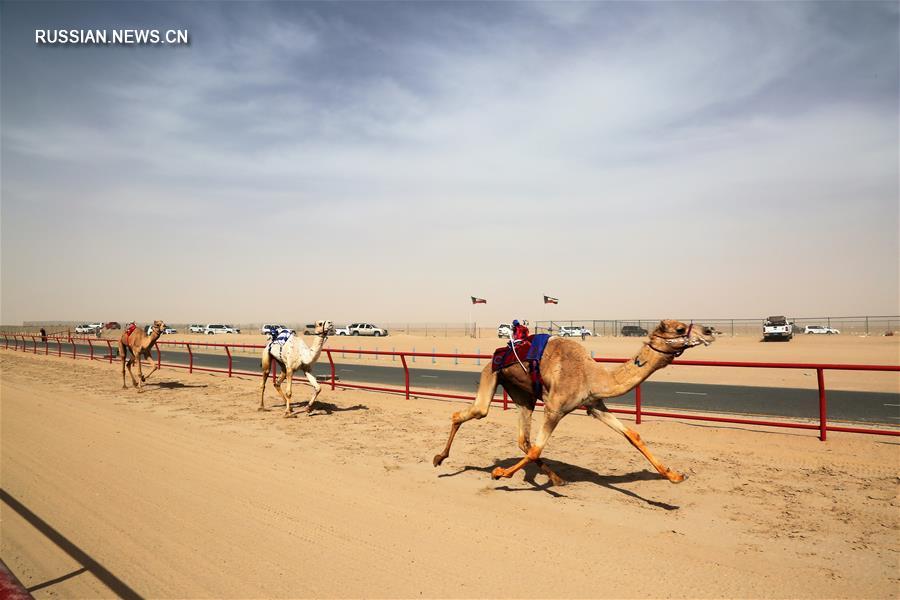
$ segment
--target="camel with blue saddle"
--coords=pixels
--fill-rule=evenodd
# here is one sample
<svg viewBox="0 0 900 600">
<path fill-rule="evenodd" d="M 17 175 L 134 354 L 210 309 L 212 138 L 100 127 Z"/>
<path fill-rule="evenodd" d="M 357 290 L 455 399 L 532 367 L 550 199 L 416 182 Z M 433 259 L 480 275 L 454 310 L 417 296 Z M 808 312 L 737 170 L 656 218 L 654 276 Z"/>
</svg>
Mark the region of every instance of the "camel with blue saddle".
<svg viewBox="0 0 900 600">
<path fill-rule="evenodd" d="M 263 350 L 261 359 L 262 379 L 259 411 L 265 411 L 264 397 L 266 382 L 273 360 L 281 366 L 281 374 L 276 378 L 273 374 L 273 385 L 286 404 L 284 417 L 296 416 L 291 410 L 292 378 L 294 371 L 302 371 L 313 389 L 313 393 L 307 404 L 306 410 L 308 414 L 312 414 L 313 405 L 321 390 L 316 378 L 311 371 L 313 364 L 318 360 L 327 337 L 334 329 L 332 321 L 328 320 L 316 321 L 314 333 L 316 338 L 310 347 L 290 329 L 276 332 Z M 282 390 L 282 384 L 286 382 L 286 390 Z"/>
<path fill-rule="evenodd" d="M 498 384 L 502 385 L 517 407 L 519 418 L 517 444 L 525 455 L 518 463 L 507 469 L 497 467 L 492 470 L 492 478 L 508 478 L 533 461 L 550 479 L 555 486 L 566 483 L 541 460 L 541 456 L 554 430 L 564 416 L 580 407 L 585 407 L 589 414 L 622 435 L 645 456 L 659 473 L 673 483 L 680 483 L 686 476 L 666 467 L 651 454 L 637 432 L 623 425 L 606 407 L 604 400 L 626 394 L 658 370 L 667 366 L 687 349 L 699 345 L 708 345 L 714 341 L 712 328 L 670 320 L 664 320 L 652 331 L 637 355 L 612 371 L 594 361 L 581 343 L 570 338 L 530 336 L 528 346 L 523 343 L 497 349 L 491 364 L 482 371 L 476 399 L 467 409 L 453 414 L 449 438 L 443 452 L 434 456 L 433 463 L 436 468 L 447 458 L 455 436 L 461 424 L 472 419 L 481 419 L 487 415 Z M 544 422 L 533 444 L 530 440 L 531 422 L 534 409 L 539 398 L 544 401 Z M 533 351 L 536 345 L 543 350 Z"/>
</svg>

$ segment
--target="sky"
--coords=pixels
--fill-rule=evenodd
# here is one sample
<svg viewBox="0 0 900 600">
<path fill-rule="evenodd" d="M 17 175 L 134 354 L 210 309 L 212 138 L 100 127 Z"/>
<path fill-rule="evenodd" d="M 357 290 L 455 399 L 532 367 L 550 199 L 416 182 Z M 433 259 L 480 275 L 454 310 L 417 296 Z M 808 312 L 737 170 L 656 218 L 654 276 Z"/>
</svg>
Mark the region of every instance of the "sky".
<svg viewBox="0 0 900 600">
<path fill-rule="evenodd" d="M 900 121 L 900 11 L 896 2 L 277 2 L 1 2 L 0 16 L 0 323 L 50 319 L 237 323 L 310 321 L 443 322 L 558 319 L 702 318 L 898 314 L 900 310 Z M 188 29 L 190 44 L 36 44 L 35 29 Z M 543 294 L 559 298 L 559 305 L 544 306 Z M 473 308 L 472 295 L 488 300 Z"/>
</svg>

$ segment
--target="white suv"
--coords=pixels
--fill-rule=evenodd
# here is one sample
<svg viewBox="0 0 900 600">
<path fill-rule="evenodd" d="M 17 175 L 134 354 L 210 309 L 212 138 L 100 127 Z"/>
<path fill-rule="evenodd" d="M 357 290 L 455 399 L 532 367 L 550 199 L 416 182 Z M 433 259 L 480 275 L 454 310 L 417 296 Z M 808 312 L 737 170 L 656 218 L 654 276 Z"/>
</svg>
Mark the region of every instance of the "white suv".
<svg viewBox="0 0 900 600">
<path fill-rule="evenodd" d="M 593 333 L 589 330 L 580 326 L 560 326 L 559 329 L 558 335 L 562 337 L 581 337 L 582 335 L 587 336 L 593 336 Z"/>
<path fill-rule="evenodd" d="M 189 328 L 190 333 L 204 333 L 206 328 L 204 325 L 200 324 L 191 324 L 190 323 Z"/>
<path fill-rule="evenodd" d="M 208 324 L 204 329 L 203 333 L 210 335 L 232 333 L 240 333 L 240 331 L 236 329 L 229 325 L 221 324 Z"/>
<path fill-rule="evenodd" d="M 98 329 L 92 324 L 80 324 L 75 329 L 76 333 L 95 333 Z"/>
<path fill-rule="evenodd" d="M 817 325 L 809 325 L 805 327 L 804 334 L 840 334 L 840 331 L 837 329 L 825 326 Z"/>
<path fill-rule="evenodd" d="M 347 328 L 348 334 L 354 336 L 358 335 L 379 337 L 388 335 L 388 331 L 385 329 L 377 327 L 369 323 L 352 323 Z"/>
</svg>

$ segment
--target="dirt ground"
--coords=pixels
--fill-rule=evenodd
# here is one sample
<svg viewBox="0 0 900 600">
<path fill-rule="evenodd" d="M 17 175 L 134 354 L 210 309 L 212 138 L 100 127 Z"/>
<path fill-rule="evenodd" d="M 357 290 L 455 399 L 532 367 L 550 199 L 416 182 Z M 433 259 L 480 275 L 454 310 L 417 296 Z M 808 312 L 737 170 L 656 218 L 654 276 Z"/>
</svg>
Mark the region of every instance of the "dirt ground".
<svg viewBox="0 0 900 600">
<path fill-rule="evenodd" d="M 554 488 L 532 467 L 503 482 L 490 480 L 490 468 L 515 462 L 515 411 L 493 410 L 487 419 L 463 425 L 448 460 L 436 470 L 430 460 L 446 440 L 450 416 L 461 404 L 360 392 L 323 390 L 317 414 L 284 420 L 279 409 L 257 412 L 259 379 L 161 370 L 142 394 L 120 388 L 118 368 L 104 363 L 0 351 L 0 473 L 2 477 L 0 556 L 37 598 L 140 596 L 174 598 L 348 597 L 561 597 L 898 598 L 900 539 L 900 446 L 895 438 L 832 434 L 824 444 L 811 433 L 654 420 L 635 427 L 664 464 L 688 474 L 688 481 L 674 486 L 656 475 L 642 456 L 611 430 L 580 412 L 564 419 L 544 456 L 570 484 Z M 309 388 L 296 386 L 295 400 L 303 400 Z"/>
</svg>

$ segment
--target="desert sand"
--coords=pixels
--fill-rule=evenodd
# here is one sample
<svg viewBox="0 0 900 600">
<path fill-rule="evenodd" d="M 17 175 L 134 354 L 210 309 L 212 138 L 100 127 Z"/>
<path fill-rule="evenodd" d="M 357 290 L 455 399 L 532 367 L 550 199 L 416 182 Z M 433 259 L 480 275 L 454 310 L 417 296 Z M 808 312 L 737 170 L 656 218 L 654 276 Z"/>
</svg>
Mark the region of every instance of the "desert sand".
<svg viewBox="0 0 900 600">
<path fill-rule="evenodd" d="M 493 482 L 488 475 L 494 464 L 509 466 L 520 456 L 514 441 L 516 414 L 494 408 L 488 418 L 463 425 L 448 461 L 436 470 L 429 461 L 446 439 L 450 414 L 462 404 L 344 390 L 322 390 L 318 414 L 283 420 L 279 408 L 257 413 L 259 379 L 160 370 L 142 394 L 121 389 L 118 365 L 0 351 L 0 401 L 3 503 L 0 549 L 3 559 L 37 598 L 113 597 L 131 592 L 147 597 L 611 597 L 898 598 L 900 448 L 895 438 L 832 433 L 824 444 L 813 433 L 649 419 L 636 428 L 663 463 L 690 475 L 680 486 L 661 479 L 639 453 L 601 423 L 577 413 L 562 422 L 545 453 L 548 463 L 571 483 L 554 489 L 532 466 L 508 480 Z M 294 399 L 301 402 L 309 388 L 297 385 Z"/>
</svg>

